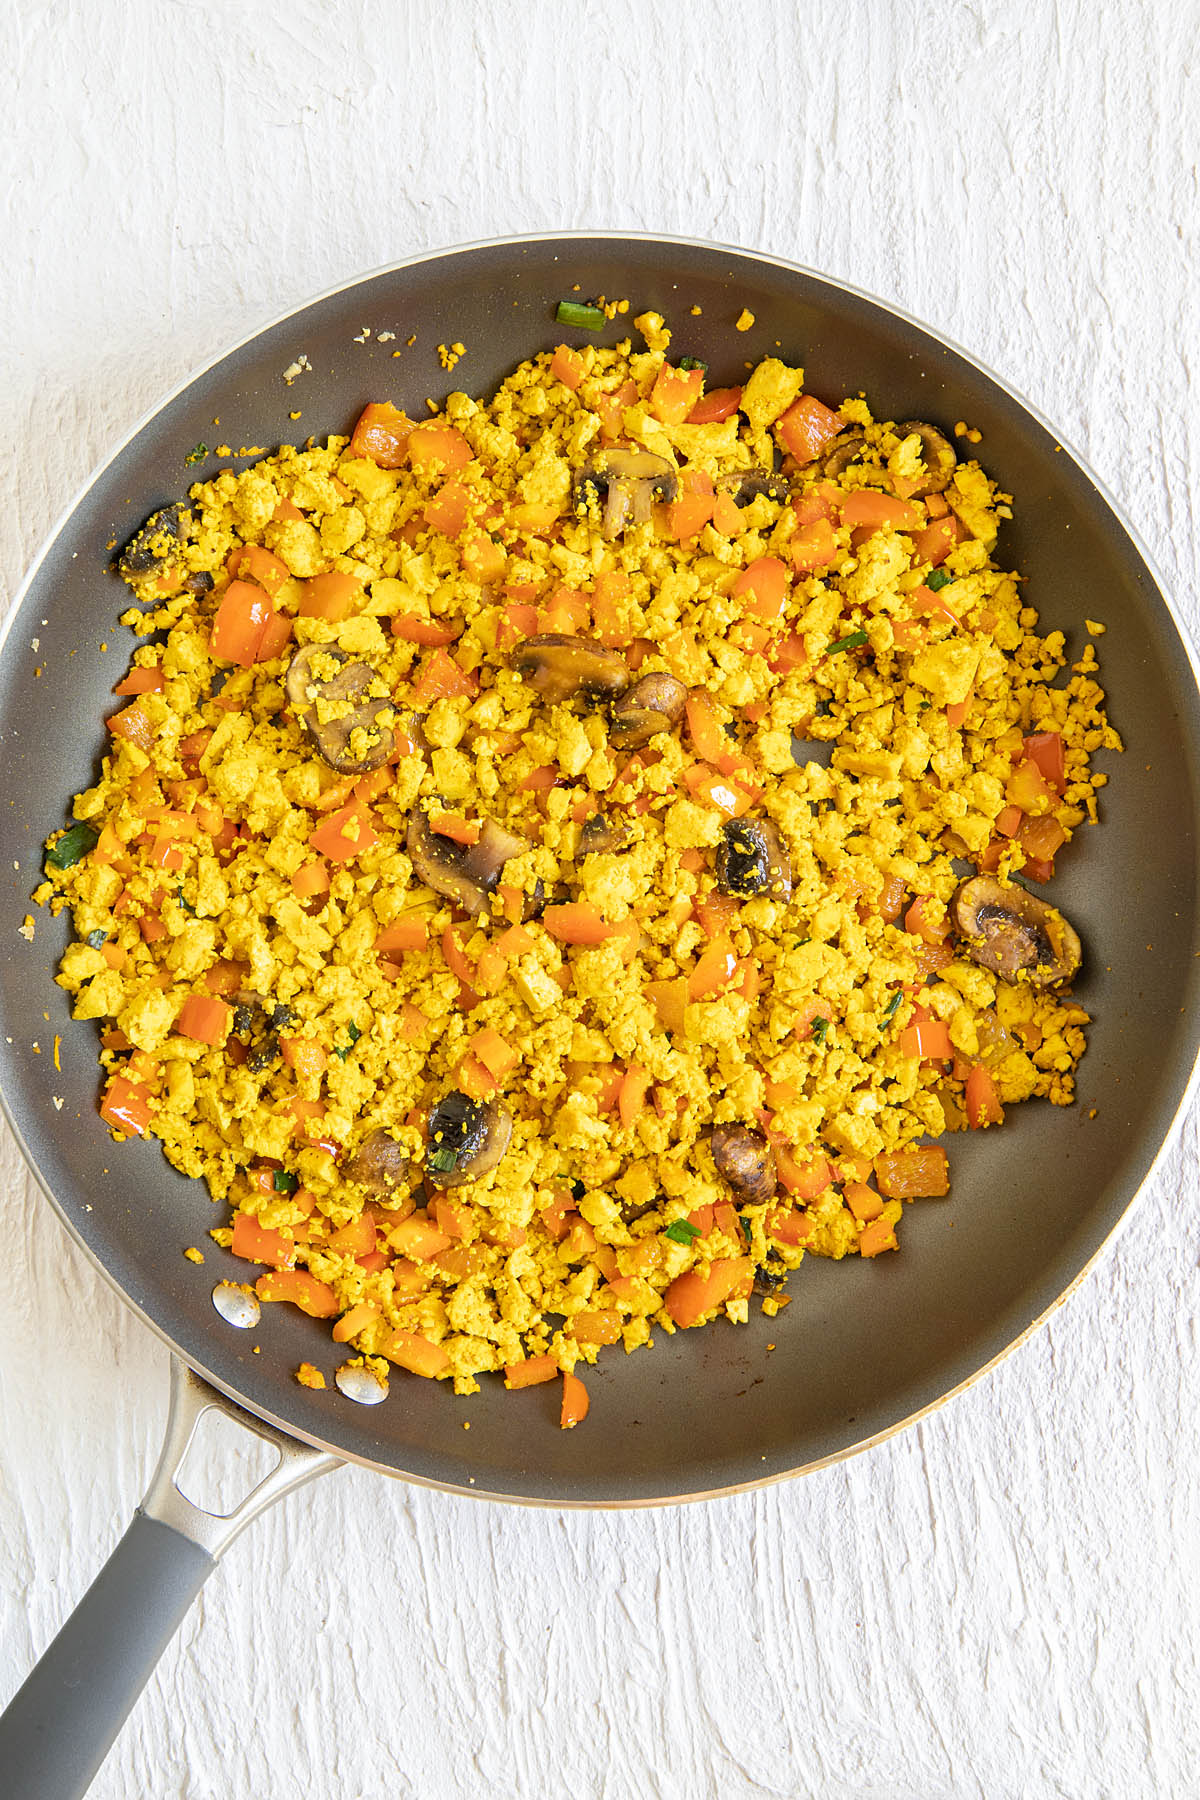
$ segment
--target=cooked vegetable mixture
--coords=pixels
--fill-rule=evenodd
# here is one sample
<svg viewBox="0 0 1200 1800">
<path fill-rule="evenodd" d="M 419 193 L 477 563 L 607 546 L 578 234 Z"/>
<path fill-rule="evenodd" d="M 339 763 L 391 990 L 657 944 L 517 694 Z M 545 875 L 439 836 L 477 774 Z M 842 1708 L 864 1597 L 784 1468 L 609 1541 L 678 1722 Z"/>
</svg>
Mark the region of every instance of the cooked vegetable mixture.
<svg viewBox="0 0 1200 1800">
<path fill-rule="evenodd" d="M 943 1133 L 1001 1123 L 1005 1106 L 1034 1096 L 1069 1103 L 1088 1016 L 1068 995 L 1081 944 L 1044 892 L 1058 853 L 1096 809 L 1092 752 L 1120 744 L 1106 722 L 1091 643 L 1060 682 L 1066 652 L 991 555 L 1010 500 L 930 422 L 879 422 L 861 397 L 832 409 L 804 389 L 803 370 L 767 358 L 738 387 L 708 388 L 703 366 L 672 366 L 662 318 L 636 321 L 646 348 L 563 347 L 525 362 L 488 402 L 457 393 L 417 423 L 386 402 L 368 406 L 351 434 L 222 472 L 149 520 L 117 561 L 138 603 L 124 618 L 146 637 L 121 685 L 102 776 L 49 847 L 41 898 L 71 909 L 76 935 L 57 978 L 101 1029 L 104 1119 L 117 1136 L 155 1134 L 169 1159 L 232 1209 L 211 1236 L 262 1269 L 255 1292 L 331 1321 L 359 1399 L 396 1365 L 471 1393 L 495 1369 L 515 1388 L 563 1375 L 563 1424 L 587 1411 L 577 1365 L 718 1316 L 745 1322 L 753 1291 L 774 1315 L 802 1258 L 894 1250 L 905 1202 L 949 1191 Z"/>
</svg>

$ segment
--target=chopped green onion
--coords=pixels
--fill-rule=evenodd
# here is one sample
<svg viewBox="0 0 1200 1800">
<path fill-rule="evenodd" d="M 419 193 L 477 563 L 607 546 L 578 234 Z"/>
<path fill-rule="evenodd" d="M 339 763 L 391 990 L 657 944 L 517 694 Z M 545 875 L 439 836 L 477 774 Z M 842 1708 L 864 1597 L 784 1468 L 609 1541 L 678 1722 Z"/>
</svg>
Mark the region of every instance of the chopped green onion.
<svg viewBox="0 0 1200 1800">
<path fill-rule="evenodd" d="M 868 634 L 864 631 L 857 631 L 829 645 L 827 653 L 831 655 L 846 650 L 854 649 L 864 646 L 868 643 Z"/>
<path fill-rule="evenodd" d="M 678 365 L 679 369 L 685 371 L 693 371 L 698 370 L 706 372 L 709 364 L 701 360 L 690 357 L 682 357 Z"/>
<path fill-rule="evenodd" d="M 185 466 L 197 464 L 209 454 L 207 445 L 202 442 L 195 445 L 185 459 Z"/>
<path fill-rule="evenodd" d="M 86 942 L 89 946 L 95 949 L 100 949 L 108 940 L 108 934 L 102 930 L 97 929 L 91 932 L 87 935 Z"/>
<path fill-rule="evenodd" d="M 273 1183 L 274 1191 L 283 1194 L 292 1194 L 299 1188 L 299 1180 L 297 1175 L 291 1172 L 280 1169 L 274 1172 Z"/>
<path fill-rule="evenodd" d="M 666 1227 L 663 1235 L 672 1241 L 684 1246 L 690 1246 L 694 1239 L 702 1235 L 700 1229 L 686 1220 L 681 1219 L 673 1222 Z"/>
<path fill-rule="evenodd" d="M 177 903 L 187 912 L 192 916 L 196 916 L 196 910 L 185 898 L 183 892 L 182 885 L 178 885 L 176 892 Z"/>
<path fill-rule="evenodd" d="M 344 1062 L 348 1056 L 351 1049 L 361 1036 L 361 1032 L 355 1023 L 351 1022 L 347 1028 L 349 1043 L 346 1047 L 335 1047 L 335 1054 Z"/>
<path fill-rule="evenodd" d="M 556 321 L 561 324 L 589 330 L 601 330 L 607 322 L 603 311 L 598 307 L 566 300 L 558 302 L 556 313 Z"/>
<path fill-rule="evenodd" d="M 812 1037 L 819 1046 L 824 1047 L 830 1026 L 830 1020 L 819 1016 L 812 1021 Z"/>
<path fill-rule="evenodd" d="M 953 582 L 956 578 L 943 569 L 937 568 L 930 572 L 925 585 L 932 591 L 937 592 Z"/>
<path fill-rule="evenodd" d="M 439 1173 L 447 1173 L 453 1171 L 458 1160 L 456 1151 L 448 1147 L 440 1147 L 431 1151 L 427 1158 L 427 1167 L 432 1171 Z"/>
<path fill-rule="evenodd" d="M 903 996 L 903 989 L 898 989 L 891 997 L 883 1017 L 883 1025 L 889 1023 L 896 1013 L 901 1003 Z"/>
<path fill-rule="evenodd" d="M 744 1215 L 738 1214 L 738 1222 L 748 1247 L 752 1244 L 752 1234 L 751 1225 Z"/>
<path fill-rule="evenodd" d="M 45 861 L 48 868 L 63 870 L 73 867 L 94 848 L 101 833 L 85 821 L 78 821 L 70 827 L 47 853 Z"/>
<path fill-rule="evenodd" d="M 573 1200 L 577 1203 L 585 1197 L 587 1191 L 586 1186 L 581 1180 L 576 1179 L 571 1182 L 571 1191 Z"/>
</svg>

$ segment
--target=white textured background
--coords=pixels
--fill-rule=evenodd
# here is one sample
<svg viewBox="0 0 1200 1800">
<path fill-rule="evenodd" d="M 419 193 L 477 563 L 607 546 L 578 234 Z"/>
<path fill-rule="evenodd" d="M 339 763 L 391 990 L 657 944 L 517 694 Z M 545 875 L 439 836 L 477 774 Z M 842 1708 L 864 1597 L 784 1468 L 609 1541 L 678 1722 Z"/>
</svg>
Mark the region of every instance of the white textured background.
<svg viewBox="0 0 1200 1800">
<path fill-rule="evenodd" d="M 0 128 L 0 580 L 9 596 L 50 524 L 109 445 L 190 368 L 293 301 L 405 253 L 506 232 L 602 226 L 695 234 L 790 256 L 894 300 L 973 350 L 1048 412 L 1125 503 L 1195 628 L 1197 499 L 1198 9 L 1195 2 L 990 0 L 591 0 L 340 0 L 20 0 L 0 16 L 6 115 Z M 1196 1129 L 1192 1119 L 1124 1238 L 1050 1327 L 945 1412 L 854 1462 L 759 1495 L 661 1513 L 559 1516 L 450 1499 L 347 1471 L 290 1500 L 238 1542 L 171 1648 L 93 1790 L 101 1799 L 606 1800 L 822 1796 L 829 1800 L 1094 1799 L 1200 1795 L 1200 1496 Z M 74 1252 L 4 1135 L 0 1142 L 0 1700 L 9 1693 L 90 1579 L 140 1496 L 165 1413 L 166 1355 Z"/>
</svg>

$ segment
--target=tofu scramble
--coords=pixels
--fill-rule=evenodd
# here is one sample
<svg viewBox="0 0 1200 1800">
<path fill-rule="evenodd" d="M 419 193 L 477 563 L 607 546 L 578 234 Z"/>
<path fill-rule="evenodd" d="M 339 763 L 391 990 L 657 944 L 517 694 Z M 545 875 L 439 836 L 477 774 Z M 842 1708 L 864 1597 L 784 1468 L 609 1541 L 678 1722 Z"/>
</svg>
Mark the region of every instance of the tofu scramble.
<svg viewBox="0 0 1200 1800">
<path fill-rule="evenodd" d="M 57 979 L 101 1030 L 102 1116 L 117 1138 L 146 1134 L 232 1211 L 211 1237 L 260 1269 L 255 1294 L 329 1320 L 353 1370 L 383 1379 L 393 1365 L 473 1393 L 488 1370 L 515 1388 L 563 1375 L 563 1424 L 587 1411 L 578 1365 L 720 1317 L 745 1323 L 752 1295 L 774 1316 L 804 1255 L 872 1257 L 896 1247 L 905 1203 L 949 1191 L 944 1134 L 1001 1123 L 1005 1106 L 1034 1097 L 1070 1103 L 1088 1015 L 1069 997 L 1079 938 L 1038 891 L 1078 826 L 1097 817 L 1094 750 L 1115 747 L 1090 643 L 1064 679 L 1064 634 L 1046 634 L 992 550 L 1011 501 L 932 424 L 877 420 L 861 396 L 832 409 L 804 390 L 804 371 L 769 357 L 736 388 L 708 389 L 704 368 L 671 365 L 662 318 L 636 320 L 645 348 L 560 347 L 522 363 L 489 402 L 458 393 L 418 423 L 384 401 L 367 407 L 352 433 L 224 470 L 148 521 L 117 562 L 137 601 L 122 619 L 145 637 L 122 684 L 102 774 L 49 845 L 42 899 L 70 909 L 76 934 Z"/>
</svg>

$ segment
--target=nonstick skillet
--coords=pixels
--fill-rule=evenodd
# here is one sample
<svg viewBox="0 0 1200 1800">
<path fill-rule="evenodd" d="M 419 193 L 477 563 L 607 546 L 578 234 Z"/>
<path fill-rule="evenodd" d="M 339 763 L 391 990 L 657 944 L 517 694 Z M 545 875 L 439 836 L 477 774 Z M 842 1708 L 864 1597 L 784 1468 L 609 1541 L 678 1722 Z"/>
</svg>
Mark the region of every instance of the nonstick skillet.
<svg viewBox="0 0 1200 1800">
<path fill-rule="evenodd" d="M 789 263 L 686 240 L 578 234 L 491 242 L 409 260 L 336 290 L 259 331 L 186 384 L 132 434 L 72 506 L 16 599 L 0 663 L 0 1079 L 6 1112 L 32 1168 L 68 1230 L 179 1359 L 167 1448 L 149 1495 L 106 1570 L 0 1723 L 0 1768 L 24 1797 L 82 1792 L 158 1654 L 230 1536 L 276 1494 L 342 1459 L 452 1491 L 543 1505 L 638 1505 L 694 1498 L 774 1481 L 851 1453 L 942 1402 L 1020 1340 L 1077 1282 L 1118 1224 L 1161 1152 L 1192 1085 L 1200 1017 L 1196 882 L 1200 709 L 1194 658 L 1142 550 L 1097 482 L 1032 409 L 962 352 L 882 303 Z M 332 1372 L 336 1360 L 326 1327 L 284 1306 L 266 1308 L 252 1343 L 214 1311 L 213 1285 L 246 1269 L 204 1238 L 214 1216 L 205 1188 L 170 1169 L 153 1142 L 115 1145 L 98 1117 L 94 1026 L 74 1022 L 53 974 L 68 928 L 41 915 L 33 943 L 18 935 L 47 833 L 68 821 L 71 795 L 94 780 L 115 681 L 135 641 L 115 623 L 128 595 L 109 569 L 110 552 L 153 510 L 185 493 L 197 442 L 259 447 L 347 429 L 368 400 L 391 400 L 417 416 L 454 386 L 486 394 L 522 359 L 559 341 L 598 341 L 555 324 L 556 301 L 604 294 L 633 303 L 597 340 L 617 342 L 634 312 L 655 307 L 674 327 L 672 354 L 706 361 L 712 386 L 738 382 L 747 364 L 771 353 L 804 364 L 807 389 L 830 401 L 863 390 L 884 415 L 979 427 L 979 458 L 1017 502 L 997 559 L 1025 573 L 1029 600 L 1079 655 L 1085 616 L 1103 620 L 1102 679 L 1128 754 L 1106 757 L 1101 826 L 1081 832 L 1061 859 L 1053 895 L 1083 936 L 1086 966 L 1075 992 L 1094 1017 L 1073 1109 L 1031 1103 L 1014 1110 L 1002 1130 L 951 1141 L 952 1196 L 909 1209 L 901 1254 L 835 1265 L 810 1258 L 793 1278 L 787 1315 L 660 1338 L 653 1352 L 604 1358 L 589 1378 L 592 1410 L 584 1428 L 561 1433 L 547 1389 L 508 1393 L 494 1382 L 464 1410 L 441 1385 L 396 1374 L 386 1403 L 369 1409 L 294 1381 L 300 1359 Z M 172 1479 L 200 1409 L 230 1402 L 281 1450 L 280 1466 L 231 1521 L 216 1521 L 184 1502 Z M 441 370 L 437 345 L 467 345 L 453 378 Z M 202 1269 L 180 1255 L 193 1242 L 207 1244 Z M 61 1035 L 62 1073 L 41 1050 Z"/>
</svg>

